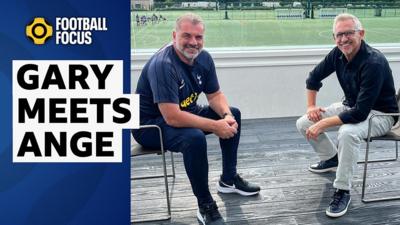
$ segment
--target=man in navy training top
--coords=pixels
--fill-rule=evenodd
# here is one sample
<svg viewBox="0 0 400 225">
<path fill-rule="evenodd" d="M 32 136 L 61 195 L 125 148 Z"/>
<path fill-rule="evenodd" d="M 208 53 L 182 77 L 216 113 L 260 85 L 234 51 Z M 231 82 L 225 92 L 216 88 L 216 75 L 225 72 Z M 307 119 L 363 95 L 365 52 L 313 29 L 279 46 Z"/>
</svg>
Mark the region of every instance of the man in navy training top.
<svg viewBox="0 0 400 225">
<path fill-rule="evenodd" d="M 236 170 L 237 162 L 237 151 L 240 137 L 241 121 L 241 114 L 237 108 L 229 107 L 226 98 L 220 89 L 213 60 L 208 52 L 203 49 L 205 25 L 200 17 L 189 12 L 178 18 L 173 33 L 173 43 L 162 48 L 148 61 L 143 70 L 138 82 L 136 93 L 140 94 L 140 118 L 141 124 L 155 124 L 161 127 L 163 134 L 164 145 L 168 150 L 182 153 L 185 167 L 194 194 L 197 198 L 199 209 L 197 213 L 198 220 L 204 224 L 225 224 L 208 188 L 208 168 L 206 134 L 213 133 L 220 138 L 220 143 L 222 155 L 222 174 L 216 188 L 221 193 L 236 193 L 247 196 L 259 194 L 260 189 L 257 185 L 251 184 L 240 177 Z M 152 129 L 133 130 L 133 135 L 136 141 L 145 147 L 156 148 L 160 146 L 157 130 Z M 202 106 L 196 104 L 201 91 L 206 94 L 209 106 Z"/>
<path fill-rule="evenodd" d="M 388 113 L 398 112 L 395 90 L 392 73 L 387 60 L 382 53 L 366 44 L 364 40 L 365 32 L 358 18 L 349 14 L 340 14 L 335 19 L 333 25 L 333 36 L 336 46 L 310 73 L 306 82 L 307 92 L 307 113 L 297 120 L 297 128 L 301 134 L 305 136 L 320 158 L 320 162 L 309 167 L 310 171 L 317 173 L 336 171 L 336 178 L 332 186 L 336 189 L 325 215 L 332 217 L 340 217 L 346 213 L 351 199 L 350 194 L 352 177 L 357 167 L 357 163 L 360 146 L 363 139 L 367 138 L 368 130 L 368 119 L 373 115 L 381 112 Z M 322 85 L 321 81 L 333 73 L 335 71 L 345 97 L 343 102 L 335 103 L 325 108 L 317 107 L 316 102 L 317 93 Z M 398 117 L 386 116 L 376 117 L 372 120 L 371 136 L 381 136 L 388 132 L 396 121 Z M 330 127 L 338 127 L 338 140 L 337 145 L 328 137 L 324 130 Z"/>
</svg>

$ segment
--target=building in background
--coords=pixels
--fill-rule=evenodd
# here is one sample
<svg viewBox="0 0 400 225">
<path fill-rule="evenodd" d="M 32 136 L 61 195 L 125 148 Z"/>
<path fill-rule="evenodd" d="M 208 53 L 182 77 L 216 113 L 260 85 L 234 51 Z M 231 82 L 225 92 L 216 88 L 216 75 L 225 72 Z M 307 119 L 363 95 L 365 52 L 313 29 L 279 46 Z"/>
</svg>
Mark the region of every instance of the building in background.
<svg viewBox="0 0 400 225">
<path fill-rule="evenodd" d="M 154 0 L 131 0 L 131 10 L 150 10 L 152 9 L 154 4 Z"/>
</svg>

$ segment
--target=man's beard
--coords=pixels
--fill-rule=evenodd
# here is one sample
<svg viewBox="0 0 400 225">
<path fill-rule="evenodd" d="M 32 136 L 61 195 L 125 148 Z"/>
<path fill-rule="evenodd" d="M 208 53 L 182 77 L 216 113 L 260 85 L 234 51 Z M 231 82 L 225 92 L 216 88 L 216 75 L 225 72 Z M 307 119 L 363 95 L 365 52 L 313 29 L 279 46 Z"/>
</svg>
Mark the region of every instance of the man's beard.
<svg viewBox="0 0 400 225">
<path fill-rule="evenodd" d="M 192 61 L 201 53 L 202 49 L 203 48 L 198 47 L 198 45 L 191 45 L 187 44 L 183 46 L 181 46 L 177 43 L 176 45 L 177 49 L 187 60 Z M 194 49 L 196 50 L 195 53 L 190 53 L 186 51 L 184 51 L 188 49 Z"/>
</svg>

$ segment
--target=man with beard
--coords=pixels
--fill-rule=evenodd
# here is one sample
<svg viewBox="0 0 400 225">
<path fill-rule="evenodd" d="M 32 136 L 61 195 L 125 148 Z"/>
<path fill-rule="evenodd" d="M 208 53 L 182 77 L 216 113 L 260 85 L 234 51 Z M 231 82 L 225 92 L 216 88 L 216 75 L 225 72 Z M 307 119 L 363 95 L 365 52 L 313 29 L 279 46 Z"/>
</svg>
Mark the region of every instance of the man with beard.
<svg viewBox="0 0 400 225">
<path fill-rule="evenodd" d="M 190 181 L 193 192 L 197 199 L 199 209 L 197 213 L 198 220 L 204 224 L 225 224 L 210 193 L 208 185 L 208 168 L 206 134 L 213 133 L 219 137 L 222 156 L 222 174 L 217 185 L 217 190 L 222 193 L 236 193 L 247 196 L 259 194 L 260 187 L 249 183 L 239 176 L 236 171 L 237 159 L 237 151 L 240 137 L 241 121 L 241 114 L 237 108 L 229 107 L 226 98 L 220 89 L 213 60 L 208 52 L 202 50 L 204 41 L 204 25 L 200 17 L 192 13 L 188 13 L 178 18 L 173 33 L 173 43 L 162 48 L 145 65 L 138 82 L 136 93 L 140 94 L 140 118 L 141 124 L 155 124 L 161 127 L 163 134 L 164 145 L 168 150 L 182 153 L 186 172 Z M 133 130 L 133 135 L 136 141 L 145 147 L 154 148 L 160 148 L 157 130 L 153 129 Z M 201 91 L 206 94 L 209 106 L 200 106 L 196 104 Z"/>
<path fill-rule="evenodd" d="M 340 14 L 335 18 L 333 26 L 333 37 L 337 46 L 311 71 L 306 82 L 307 92 L 307 113 L 297 120 L 297 128 L 301 134 L 305 136 L 320 158 L 320 162 L 309 167 L 310 172 L 321 173 L 332 171 L 336 171 L 336 178 L 332 186 L 336 189 L 325 215 L 332 217 L 340 217 L 346 213 L 351 200 L 350 195 L 351 183 L 354 172 L 357 167 L 357 163 L 360 146 L 363 139 L 367 138 L 368 130 L 368 119 L 373 115 L 381 112 L 390 113 L 398 112 L 392 73 L 387 60 L 382 53 L 366 44 L 364 40 L 365 32 L 358 18 L 349 14 Z M 344 102 L 335 103 L 325 108 L 316 106 L 316 98 L 318 90 L 322 87 L 321 81 L 335 71 L 345 96 Z M 373 119 L 371 125 L 371 136 L 380 136 L 388 132 L 396 121 L 398 117 L 386 116 L 380 116 Z M 337 145 L 328 137 L 324 130 L 330 127 L 339 127 Z"/>
</svg>

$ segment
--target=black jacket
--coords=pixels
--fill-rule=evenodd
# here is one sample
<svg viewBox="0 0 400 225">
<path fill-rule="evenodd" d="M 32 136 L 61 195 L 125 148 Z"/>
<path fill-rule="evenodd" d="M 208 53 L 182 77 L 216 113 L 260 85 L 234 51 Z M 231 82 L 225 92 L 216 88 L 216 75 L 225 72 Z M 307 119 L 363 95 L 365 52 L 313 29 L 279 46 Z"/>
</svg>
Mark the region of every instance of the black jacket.
<svg viewBox="0 0 400 225">
<path fill-rule="evenodd" d="M 318 91 L 322 86 L 322 80 L 334 72 L 336 72 L 337 77 L 345 95 L 344 105 L 351 107 L 351 109 L 340 113 L 339 117 L 343 123 L 358 123 L 366 120 L 368 115 L 372 109 L 387 113 L 395 113 L 399 111 L 396 99 L 396 93 L 393 80 L 392 72 L 384 55 L 379 51 L 371 47 L 362 40 L 360 49 L 352 60 L 349 63 L 337 46 L 311 71 L 306 82 L 307 89 Z M 397 116 L 394 120 L 397 121 Z"/>
</svg>

